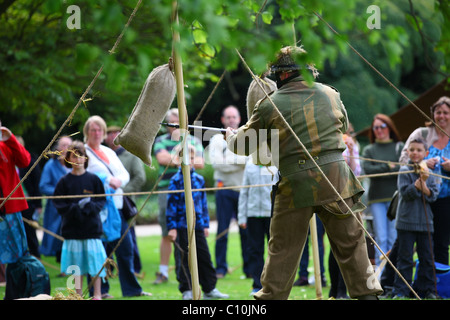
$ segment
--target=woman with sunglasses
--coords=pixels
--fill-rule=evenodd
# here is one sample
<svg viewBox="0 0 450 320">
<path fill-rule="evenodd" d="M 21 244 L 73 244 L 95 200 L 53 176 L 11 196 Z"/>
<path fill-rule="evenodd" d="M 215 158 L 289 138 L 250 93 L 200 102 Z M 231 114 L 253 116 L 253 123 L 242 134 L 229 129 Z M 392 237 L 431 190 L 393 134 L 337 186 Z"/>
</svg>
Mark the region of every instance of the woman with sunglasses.
<svg viewBox="0 0 450 320">
<path fill-rule="evenodd" d="M 362 156 L 367 159 L 380 160 L 383 162 L 367 160 L 362 161 L 364 174 L 374 174 L 391 173 L 399 171 L 399 167 L 398 161 L 404 144 L 400 140 L 400 136 L 393 122 L 388 115 L 378 114 L 374 118 L 369 135 L 370 144 L 363 149 Z M 397 189 L 397 174 L 383 176 L 370 178 L 370 184 L 368 194 L 368 204 L 373 217 L 373 229 L 376 242 L 385 253 L 392 248 L 397 236 L 395 225 L 395 220 L 389 220 L 387 216 L 387 211 L 391 200 L 394 193 Z M 376 248 L 375 255 L 375 261 L 378 266 L 380 260 L 381 252 Z"/>
<path fill-rule="evenodd" d="M 450 143 L 449 139 L 450 133 L 450 98 L 446 96 L 442 96 L 430 107 L 432 122 L 428 122 L 425 127 L 421 127 L 412 132 L 407 140 L 400 159 L 401 162 L 408 162 L 408 156 L 406 151 L 410 141 L 420 138 L 426 141 L 429 148 L 429 154 L 425 159 L 428 167 L 435 173 L 446 177 L 450 177 Z M 448 265 L 449 261 L 450 227 L 450 180 L 443 178 L 440 187 L 440 192 L 437 199 L 431 206 L 434 218 L 433 222 L 434 226 L 433 240 L 434 258 L 436 262 Z"/>
</svg>

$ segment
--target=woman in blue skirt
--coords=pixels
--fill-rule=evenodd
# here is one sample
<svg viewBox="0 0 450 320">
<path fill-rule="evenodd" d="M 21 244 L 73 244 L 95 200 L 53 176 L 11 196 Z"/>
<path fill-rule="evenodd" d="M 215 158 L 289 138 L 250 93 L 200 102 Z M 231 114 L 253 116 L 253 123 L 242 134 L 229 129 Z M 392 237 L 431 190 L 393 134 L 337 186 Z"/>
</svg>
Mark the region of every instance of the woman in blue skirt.
<svg viewBox="0 0 450 320">
<path fill-rule="evenodd" d="M 86 171 L 88 161 L 84 145 L 81 141 L 74 141 L 69 148 L 66 157 L 66 166 L 72 167 L 72 171 L 60 179 L 55 189 L 54 196 L 75 195 L 86 195 L 85 197 L 65 198 L 54 199 L 54 205 L 62 217 L 61 233 L 65 240 L 63 244 L 61 259 L 61 272 L 75 275 L 76 292 L 81 295 L 83 276 L 87 274 L 93 277 L 98 276 L 94 282 L 94 300 L 101 300 L 101 278 L 106 276 L 105 268 L 101 268 L 107 257 L 101 238 L 103 231 L 100 213 L 106 202 L 106 197 L 90 197 L 92 195 L 105 193 L 103 184 L 98 176 Z"/>
</svg>

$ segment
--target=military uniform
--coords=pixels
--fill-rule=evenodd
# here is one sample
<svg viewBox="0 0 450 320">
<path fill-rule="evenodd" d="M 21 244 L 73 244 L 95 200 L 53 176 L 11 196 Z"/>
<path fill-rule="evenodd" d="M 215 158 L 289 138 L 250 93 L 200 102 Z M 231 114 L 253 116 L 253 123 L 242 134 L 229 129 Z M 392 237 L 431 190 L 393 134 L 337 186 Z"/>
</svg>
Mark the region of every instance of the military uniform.
<svg viewBox="0 0 450 320">
<path fill-rule="evenodd" d="M 272 219 L 268 255 L 261 279 L 263 287 L 255 296 L 256 299 L 288 299 L 308 232 L 309 222 L 313 213 L 317 213 L 324 225 L 329 238 L 331 247 L 340 267 L 351 297 L 380 294 L 382 289 L 374 275 L 368 257 L 364 231 L 310 159 L 267 97 L 257 104 L 249 121 L 234 134 L 227 138 L 228 148 L 236 153 L 248 155 L 255 151 L 257 144 L 245 142 L 245 136 L 257 135 L 259 142 L 267 138 L 267 145 L 272 146 L 271 152 L 274 163 L 280 170 L 281 177 L 276 194 Z M 348 122 L 346 110 L 340 99 L 339 93 L 331 87 L 318 83 L 308 86 L 299 76 L 290 80 L 271 95 L 271 99 L 300 140 L 344 200 L 361 221 L 360 212 L 366 207 L 359 201 L 364 189 L 346 163 L 342 155 L 345 148 L 343 133 L 347 131 Z M 280 150 L 273 150 L 273 146 L 278 146 Z M 272 139 L 278 139 L 278 143 L 273 143 Z M 277 135 L 271 130 L 276 128 Z"/>
</svg>

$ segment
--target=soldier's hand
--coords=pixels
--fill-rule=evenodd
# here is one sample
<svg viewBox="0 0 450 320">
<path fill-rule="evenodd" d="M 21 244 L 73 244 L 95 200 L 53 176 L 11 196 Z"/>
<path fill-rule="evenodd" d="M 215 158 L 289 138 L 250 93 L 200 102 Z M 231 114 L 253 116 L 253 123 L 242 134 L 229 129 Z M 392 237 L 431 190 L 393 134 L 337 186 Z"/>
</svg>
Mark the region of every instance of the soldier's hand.
<svg viewBox="0 0 450 320">
<path fill-rule="evenodd" d="M 227 140 L 229 136 L 237 133 L 237 130 L 233 129 L 230 127 L 229 126 L 226 130 L 226 138 Z"/>
</svg>

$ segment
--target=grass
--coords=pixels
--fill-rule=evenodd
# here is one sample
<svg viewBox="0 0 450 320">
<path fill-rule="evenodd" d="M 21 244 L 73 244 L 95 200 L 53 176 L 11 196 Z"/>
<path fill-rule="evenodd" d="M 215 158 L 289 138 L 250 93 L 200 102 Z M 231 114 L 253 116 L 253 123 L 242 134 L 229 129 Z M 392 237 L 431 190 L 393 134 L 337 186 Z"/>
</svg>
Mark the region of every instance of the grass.
<svg viewBox="0 0 450 320">
<path fill-rule="evenodd" d="M 178 289 L 178 283 L 176 279 L 173 254 L 170 261 L 169 282 L 162 284 L 154 285 L 155 273 L 158 269 L 159 263 L 159 254 L 160 236 L 143 236 L 138 238 L 138 245 L 141 258 L 142 268 L 141 275 L 145 276 L 138 279 L 144 291 L 152 293 L 151 297 L 140 297 L 126 298 L 122 297 L 119 281 L 117 277 L 109 280 L 110 284 L 110 294 L 115 297 L 114 300 L 181 300 L 181 294 Z M 230 271 L 225 278 L 218 280 L 217 287 L 220 291 L 229 295 L 231 300 L 254 300 L 250 295 L 252 287 L 252 279 L 246 279 L 243 272 L 239 237 L 238 233 L 233 232 L 229 234 L 228 251 L 227 257 Z M 68 296 L 67 281 L 68 277 L 58 277 L 60 272 L 59 265 L 54 257 L 47 257 L 43 256 L 42 259 L 50 276 L 51 286 L 51 295 L 55 296 L 58 292 Z M 308 286 L 293 286 L 289 299 L 294 300 L 316 300 L 316 290 L 313 283 Z M 328 275 L 328 257 L 330 248 L 326 235 L 324 238 L 325 254 L 324 258 L 325 268 L 325 274 L 327 278 L 327 286 L 322 288 L 322 299 L 328 299 L 329 290 L 330 283 Z M 214 258 L 214 245 L 216 234 L 211 232 L 207 239 L 211 255 Z M 308 270 L 311 278 L 314 273 L 312 255 L 311 242 L 309 242 L 310 258 Z M 4 300 L 5 287 L 0 287 L 0 300 Z M 83 291 L 87 285 L 85 279 L 83 285 Z"/>
<path fill-rule="evenodd" d="M 172 254 L 170 265 L 169 282 L 162 284 L 154 285 L 155 273 L 158 269 L 159 263 L 159 252 L 160 236 L 147 236 L 143 237 L 138 237 L 138 245 L 143 268 L 141 274 L 145 274 L 144 278 L 140 278 L 139 281 L 144 291 L 152 293 L 152 297 L 140 297 L 126 298 L 122 297 L 119 281 L 117 277 L 110 280 L 110 294 L 114 296 L 116 300 L 181 300 L 181 294 L 178 290 L 178 283 L 176 279 L 174 267 L 174 259 Z M 228 254 L 228 260 L 230 271 L 225 278 L 218 280 L 217 287 L 221 292 L 226 293 L 230 296 L 230 300 L 254 300 L 250 295 L 252 287 L 252 280 L 243 278 L 243 276 L 239 237 L 237 233 L 231 233 L 229 237 Z M 69 292 L 67 289 L 67 277 L 57 277 L 60 272 L 59 267 L 54 257 L 42 257 L 43 261 L 50 276 L 51 286 L 51 295 L 54 296 L 60 292 L 67 296 Z M 316 297 L 314 285 L 303 287 L 293 287 L 290 298 L 297 300 L 315 299 Z M 208 241 L 211 254 L 214 258 L 214 241 L 216 234 L 212 232 L 208 237 Z M 329 285 L 328 287 L 323 288 L 323 294 L 324 300 L 328 298 Z M 4 297 L 5 288 L 0 286 L 0 300 Z M 311 270 L 309 275 L 313 274 L 312 259 L 310 263 Z M 83 290 L 87 287 L 86 278 L 83 284 Z M 326 257 L 328 257 L 328 252 L 326 249 Z"/>
</svg>

